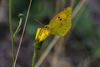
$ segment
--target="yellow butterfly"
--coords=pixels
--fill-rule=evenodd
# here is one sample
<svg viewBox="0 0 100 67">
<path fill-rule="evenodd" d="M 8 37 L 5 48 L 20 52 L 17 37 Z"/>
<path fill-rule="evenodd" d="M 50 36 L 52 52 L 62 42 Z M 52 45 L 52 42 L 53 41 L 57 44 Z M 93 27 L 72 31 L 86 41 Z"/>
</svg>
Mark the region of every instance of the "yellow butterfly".
<svg viewBox="0 0 100 67">
<path fill-rule="evenodd" d="M 35 40 L 38 40 L 40 42 L 46 39 L 49 34 L 51 34 L 61 36 L 65 36 L 67 34 L 71 27 L 71 21 L 72 11 L 72 7 L 70 6 L 66 8 L 55 16 L 53 17 L 48 25 L 41 28 L 38 28 L 37 31 Z"/>
</svg>

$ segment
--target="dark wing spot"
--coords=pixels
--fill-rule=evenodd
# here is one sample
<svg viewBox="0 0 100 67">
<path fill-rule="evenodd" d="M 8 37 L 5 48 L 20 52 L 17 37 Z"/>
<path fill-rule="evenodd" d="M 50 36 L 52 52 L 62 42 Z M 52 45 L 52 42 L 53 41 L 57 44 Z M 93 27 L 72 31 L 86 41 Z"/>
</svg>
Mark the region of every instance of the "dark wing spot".
<svg viewBox="0 0 100 67">
<path fill-rule="evenodd" d="M 61 22 L 62 20 L 62 19 L 59 15 L 58 18 Z"/>
<path fill-rule="evenodd" d="M 60 17 L 60 22 L 62 20 Z"/>
<path fill-rule="evenodd" d="M 57 17 L 60 18 L 60 16 Z"/>
</svg>

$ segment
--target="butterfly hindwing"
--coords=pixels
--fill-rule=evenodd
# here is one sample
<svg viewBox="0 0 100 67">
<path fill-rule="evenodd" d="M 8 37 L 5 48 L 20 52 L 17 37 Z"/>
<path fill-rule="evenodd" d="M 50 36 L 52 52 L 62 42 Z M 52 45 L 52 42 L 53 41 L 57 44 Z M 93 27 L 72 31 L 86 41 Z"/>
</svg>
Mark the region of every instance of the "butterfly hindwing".
<svg viewBox="0 0 100 67">
<path fill-rule="evenodd" d="M 60 36 L 64 36 L 68 31 L 71 27 L 71 19 L 72 11 L 72 7 L 70 6 L 66 8 L 61 12 L 57 14 L 57 15 L 52 18 L 48 26 L 51 34 L 59 35 Z"/>
</svg>

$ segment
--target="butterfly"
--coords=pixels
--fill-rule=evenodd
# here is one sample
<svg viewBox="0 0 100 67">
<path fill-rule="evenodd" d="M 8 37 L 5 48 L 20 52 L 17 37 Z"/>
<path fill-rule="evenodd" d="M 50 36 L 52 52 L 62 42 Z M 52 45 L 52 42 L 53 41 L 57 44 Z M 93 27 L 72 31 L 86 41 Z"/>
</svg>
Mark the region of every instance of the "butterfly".
<svg viewBox="0 0 100 67">
<path fill-rule="evenodd" d="M 72 8 L 73 7 L 69 6 L 62 11 L 52 18 L 48 25 L 45 26 L 41 28 L 38 28 L 37 31 L 35 39 L 39 41 L 40 42 L 46 39 L 49 34 L 51 34 L 61 36 L 65 36 L 67 34 L 71 27 L 71 20 L 72 12 Z"/>
</svg>

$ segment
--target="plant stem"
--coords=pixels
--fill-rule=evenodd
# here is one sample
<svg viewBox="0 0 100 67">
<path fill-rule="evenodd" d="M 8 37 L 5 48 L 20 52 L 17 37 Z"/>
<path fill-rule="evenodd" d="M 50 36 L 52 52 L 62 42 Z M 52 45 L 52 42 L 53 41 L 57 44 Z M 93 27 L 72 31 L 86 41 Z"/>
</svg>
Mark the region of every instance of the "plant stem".
<svg viewBox="0 0 100 67">
<path fill-rule="evenodd" d="M 30 0 L 30 2 L 28 8 L 27 15 L 26 15 L 24 27 L 22 33 L 19 44 L 18 48 L 15 59 L 13 66 L 14 67 L 16 67 L 16 64 L 19 53 L 21 46 L 24 34 L 26 27 L 29 16 L 30 8 L 31 10 L 32 0 Z"/>
<path fill-rule="evenodd" d="M 43 62 L 51 50 L 60 38 L 59 36 L 55 36 L 55 37 L 52 41 L 48 46 L 38 61 L 35 65 L 35 67 L 39 67 Z"/>
<path fill-rule="evenodd" d="M 12 29 L 13 31 L 12 26 L 12 10 L 11 12 L 12 8 L 12 0 L 9 0 L 9 22 L 10 34 L 11 41 L 12 53 L 12 61 L 14 64 L 14 42 L 13 33 Z"/>
<path fill-rule="evenodd" d="M 35 63 L 38 56 L 38 47 L 36 47 L 40 44 L 37 42 L 35 42 L 34 45 L 34 53 L 33 54 L 31 67 L 35 67 Z"/>
<path fill-rule="evenodd" d="M 20 28 L 22 24 L 23 18 L 23 14 L 19 14 L 19 18 L 20 18 L 18 26 L 16 30 L 13 35 L 14 39 L 16 35 L 20 30 Z"/>
</svg>

